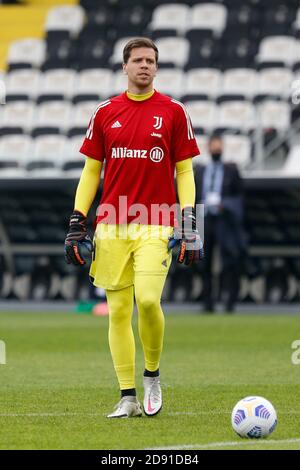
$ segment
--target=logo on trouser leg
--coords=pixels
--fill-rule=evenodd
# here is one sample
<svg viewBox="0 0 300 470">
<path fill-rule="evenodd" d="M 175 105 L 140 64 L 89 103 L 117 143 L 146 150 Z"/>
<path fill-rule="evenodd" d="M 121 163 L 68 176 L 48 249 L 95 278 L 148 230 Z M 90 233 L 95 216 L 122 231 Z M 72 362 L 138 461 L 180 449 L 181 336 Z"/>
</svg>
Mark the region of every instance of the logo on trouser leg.
<svg viewBox="0 0 300 470">
<path fill-rule="evenodd" d="M 163 260 L 163 262 L 161 263 L 163 266 L 167 267 L 167 260 Z"/>
</svg>

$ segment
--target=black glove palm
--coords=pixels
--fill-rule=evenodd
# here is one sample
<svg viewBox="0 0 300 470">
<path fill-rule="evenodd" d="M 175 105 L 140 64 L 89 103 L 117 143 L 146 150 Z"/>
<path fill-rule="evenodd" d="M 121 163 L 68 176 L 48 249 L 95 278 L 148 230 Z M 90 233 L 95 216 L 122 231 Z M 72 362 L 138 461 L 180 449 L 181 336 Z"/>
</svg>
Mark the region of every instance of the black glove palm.
<svg viewBox="0 0 300 470">
<path fill-rule="evenodd" d="M 81 253 L 82 246 L 86 247 L 89 252 L 93 252 L 93 245 L 92 241 L 87 232 L 87 218 L 83 214 L 78 211 L 74 211 L 70 218 L 69 231 L 66 238 L 65 243 L 65 259 L 68 264 L 78 265 L 82 265 L 87 264 Z"/>
<path fill-rule="evenodd" d="M 173 236 L 169 238 L 168 248 L 171 249 L 178 244 L 180 246 L 179 253 L 177 257 L 177 262 L 181 264 L 189 265 L 204 258 L 204 254 L 203 243 L 201 239 L 200 235 L 196 227 L 196 222 L 195 209 L 191 207 L 187 207 L 182 210 L 182 229 L 175 229 Z"/>
</svg>

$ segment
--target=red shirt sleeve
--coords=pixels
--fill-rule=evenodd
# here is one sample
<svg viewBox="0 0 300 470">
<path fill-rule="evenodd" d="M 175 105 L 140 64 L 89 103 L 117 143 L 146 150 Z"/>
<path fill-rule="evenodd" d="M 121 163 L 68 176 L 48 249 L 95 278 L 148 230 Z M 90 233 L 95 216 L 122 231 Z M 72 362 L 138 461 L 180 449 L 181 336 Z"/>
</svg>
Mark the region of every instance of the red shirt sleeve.
<svg viewBox="0 0 300 470">
<path fill-rule="evenodd" d="M 176 162 L 199 155 L 200 153 L 194 134 L 192 125 L 191 120 L 185 107 L 180 102 L 176 102 L 175 107 L 175 111 L 173 131 L 172 142 L 172 155 L 175 162 Z"/>
<path fill-rule="evenodd" d="M 102 124 L 100 118 L 99 108 L 97 108 L 90 121 L 86 134 L 86 136 L 80 149 L 80 153 L 92 158 L 100 161 L 104 161 L 105 157 L 104 137 L 103 136 Z"/>
</svg>

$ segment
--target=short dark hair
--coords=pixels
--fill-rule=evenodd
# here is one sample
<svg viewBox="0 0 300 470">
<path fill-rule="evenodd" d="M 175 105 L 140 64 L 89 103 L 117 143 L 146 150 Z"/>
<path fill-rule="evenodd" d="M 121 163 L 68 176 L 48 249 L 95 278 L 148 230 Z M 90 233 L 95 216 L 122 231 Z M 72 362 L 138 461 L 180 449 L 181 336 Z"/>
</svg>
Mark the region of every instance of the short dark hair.
<svg viewBox="0 0 300 470">
<path fill-rule="evenodd" d="M 211 135 L 209 139 L 209 143 L 215 140 L 223 141 L 223 137 L 221 132 L 215 132 L 212 134 Z"/>
<path fill-rule="evenodd" d="M 144 37 L 140 37 L 142 38 L 135 38 L 130 40 L 125 46 L 123 50 L 123 61 L 126 65 L 128 61 L 132 50 L 132 49 L 141 47 L 152 48 L 155 52 L 156 64 L 158 61 L 158 50 L 156 46 L 152 40 L 148 38 Z"/>
</svg>

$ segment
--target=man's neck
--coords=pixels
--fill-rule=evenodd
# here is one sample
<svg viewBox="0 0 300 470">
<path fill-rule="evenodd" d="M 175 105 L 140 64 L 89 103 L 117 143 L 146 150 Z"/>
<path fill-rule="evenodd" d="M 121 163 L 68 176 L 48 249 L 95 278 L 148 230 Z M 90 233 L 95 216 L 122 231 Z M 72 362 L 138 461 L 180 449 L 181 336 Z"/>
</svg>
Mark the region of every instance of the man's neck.
<svg viewBox="0 0 300 470">
<path fill-rule="evenodd" d="M 128 89 L 126 92 L 128 98 L 134 101 L 143 101 L 148 99 L 154 94 L 154 90 L 152 89 L 153 90 L 146 92 L 148 93 L 140 94 L 135 94 L 131 92 Z"/>
</svg>

